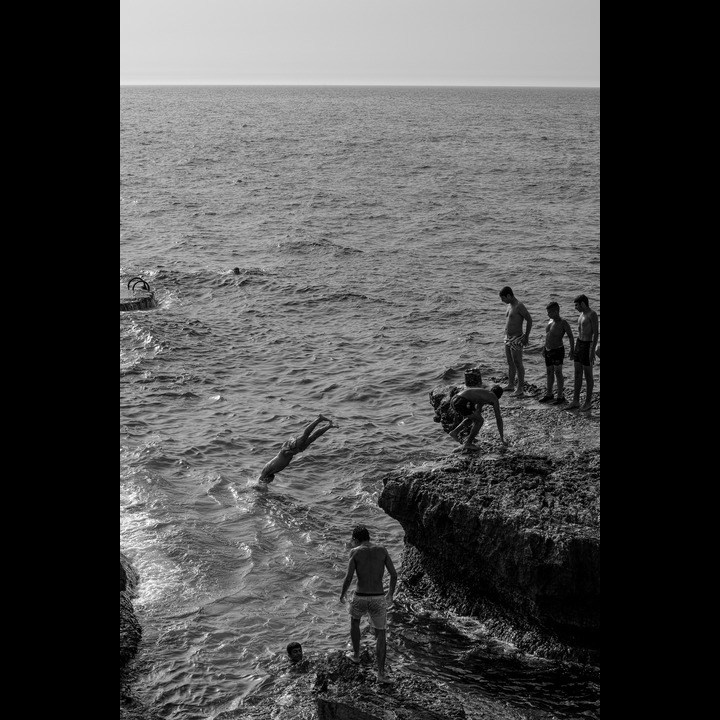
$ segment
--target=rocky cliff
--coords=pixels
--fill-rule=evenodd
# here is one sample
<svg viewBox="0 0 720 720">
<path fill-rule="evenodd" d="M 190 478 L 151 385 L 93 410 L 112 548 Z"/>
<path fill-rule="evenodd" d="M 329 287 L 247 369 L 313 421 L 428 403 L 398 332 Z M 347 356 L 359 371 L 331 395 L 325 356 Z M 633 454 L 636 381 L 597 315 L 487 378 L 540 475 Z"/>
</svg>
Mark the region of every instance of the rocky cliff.
<svg viewBox="0 0 720 720">
<path fill-rule="evenodd" d="M 452 454 L 442 460 L 414 468 L 403 468 L 385 476 L 378 505 L 401 524 L 406 534 L 401 573 L 403 589 L 461 614 L 481 617 L 493 634 L 527 651 L 550 658 L 599 663 L 600 633 L 600 454 L 597 448 L 553 458 L 510 451 L 497 454 Z M 448 401 L 457 388 L 443 388 L 429 393 L 438 420 L 447 432 L 460 420 L 452 416 Z"/>
</svg>

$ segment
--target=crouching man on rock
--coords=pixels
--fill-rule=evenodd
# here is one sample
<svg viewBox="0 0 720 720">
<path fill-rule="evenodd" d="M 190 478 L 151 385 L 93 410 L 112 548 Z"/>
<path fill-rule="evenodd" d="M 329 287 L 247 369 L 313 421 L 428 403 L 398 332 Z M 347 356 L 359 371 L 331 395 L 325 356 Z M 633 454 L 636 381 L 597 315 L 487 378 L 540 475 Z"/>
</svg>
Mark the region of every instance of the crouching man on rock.
<svg viewBox="0 0 720 720">
<path fill-rule="evenodd" d="M 356 664 L 360 664 L 360 619 L 367 614 L 376 634 L 376 649 L 378 669 L 378 682 L 388 684 L 394 682 L 385 672 L 386 646 L 386 610 L 392 603 L 397 581 L 397 572 L 387 551 L 383 546 L 371 544 L 368 528 L 360 524 L 353 529 L 352 538 L 354 547 L 351 551 L 348 567 L 340 595 L 340 602 L 345 602 L 345 596 L 355 573 L 357 573 L 357 586 L 352 600 L 348 608 L 351 619 L 351 639 L 354 653 L 349 659 Z M 390 586 L 386 597 L 383 586 L 383 576 L 386 568 L 390 576 Z"/>
<path fill-rule="evenodd" d="M 462 442 L 458 437 L 460 430 L 471 425 L 469 434 L 463 444 L 464 448 L 476 450 L 480 448 L 473 443 L 484 422 L 482 412 L 484 405 L 492 405 L 501 441 L 504 446 L 508 444 L 503 435 L 503 422 L 500 411 L 499 400 L 503 393 L 503 388 L 499 385 L 494 385 L 490 390 L 474 387 L 466 388 L 455 395 L 451 401 L 454 409 L 464 418 L 449 434 L 455 441 Z"/>
</svg>

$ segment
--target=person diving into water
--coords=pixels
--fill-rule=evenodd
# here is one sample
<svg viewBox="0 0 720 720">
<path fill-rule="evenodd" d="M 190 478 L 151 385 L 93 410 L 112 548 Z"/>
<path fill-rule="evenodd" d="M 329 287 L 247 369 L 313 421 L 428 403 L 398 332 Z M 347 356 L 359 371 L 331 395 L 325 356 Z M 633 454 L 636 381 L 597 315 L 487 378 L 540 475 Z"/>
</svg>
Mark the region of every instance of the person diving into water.
<svg viewBox="0 0 720 720">
<path fill-rule="evenodd" d="M 338 428 L 331 420 L 320 414 L 317 419 L 307 425 L 302 434 L 291 438 L 282 445 L 277 455 L 264 466 L 257 481 L 269 483 L 273 481 L 276 473 L 284 469 L 290 462 L 295 455 L 304 451 L 316 440 L 333 427 Z M 321 422 L 328 422 L 327 426 L 316 429 Z"/>
</svg>

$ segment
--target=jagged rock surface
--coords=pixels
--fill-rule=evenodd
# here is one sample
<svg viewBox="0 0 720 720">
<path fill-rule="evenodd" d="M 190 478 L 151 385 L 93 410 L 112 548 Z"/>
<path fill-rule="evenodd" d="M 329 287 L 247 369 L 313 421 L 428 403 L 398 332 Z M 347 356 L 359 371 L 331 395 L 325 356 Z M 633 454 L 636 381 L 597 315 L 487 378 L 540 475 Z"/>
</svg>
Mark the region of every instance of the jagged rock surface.
<svg viewBox="0 0 720 720">
<path fill-rule="evenodd" d="M 126 556 L 121 551 L 120 556 L 120 665 L 122 669 L 135 655 L 142 635 L 141 627 L 134 610 L 132 603 L 138 581 L 137 573 Z"/>
<path fill-rule="evenodd" d="M 599 659 L 600 608 L 600 454 L 598 448 L 554 458 L 516 454 L 488 456 L 459 455 L 417 468 L 404 468 L 385 476 L 378 504 L 404 527 L 405 543 L 401 572 L 404 588 L 427 597 L 460 614 L 481 616 L 500 637 L 513 642 L 523 649 L 549 657 L 597 663 Z M 448 432 L 457 421 L 449 404 L 453 389 L 442 388 L 429 394 L 438 420 Z"/>
<path fill-rule="evenodd" d="M 120 720 L 161 720 L 160 715 L 155 711 L 148 708 L 135 697 L 133 687 L 138 675 L 137 663 L 132 661 L 136 657 L 142 636 L 142 628 L 134 609 L 132 602 L 136 595 L 136 591 L 139 581 L 139 576 L 127 557 L 121 551 L 120 556 L 120 705 L 119 716 Z"/>
</svg>

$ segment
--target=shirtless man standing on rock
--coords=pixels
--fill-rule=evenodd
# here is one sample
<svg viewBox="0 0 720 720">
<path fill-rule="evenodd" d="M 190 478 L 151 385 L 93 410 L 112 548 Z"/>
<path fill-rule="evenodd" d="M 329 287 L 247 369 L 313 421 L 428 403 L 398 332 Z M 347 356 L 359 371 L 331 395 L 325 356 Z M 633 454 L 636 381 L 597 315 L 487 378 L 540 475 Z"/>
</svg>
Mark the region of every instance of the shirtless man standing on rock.
<svg viewBox="0 0 720 720">
<path fill-rule="evenodd" d="M 567 402 L 564 395 L 564 386 L 563 363 L 565 355 L 563 336 L 568 335 L 570 350 L 570 357 L 574 356 L 574 337 L 569 322 L 560 316 L 559 304 L 553 301 L 547 304 L 546 308 L 549 319 L 546 326 L 546 335 L 543 356 L 545 361 L 547 381 L 546 392 L 538 401 L 542 403 L 551 401 L 554 397 L 553 388 L 555 380 L 557 378 L 557 398 L 552 404 L 559 405 Z"/>
<path fill-rule="evenodd" d="M 353 529 L 352 540 L 355 547 L 351 551 L 347 572 L 341 589 L 340 602 L 344 603 L 346 594 L 355 573 L 357 573 L 357 586 L 349 608 L 351 619 L 351 639 L 354 653 L 349 658 L 353 663 L 360 664 L 360 620 L 367 613 L 376 635 L 376 650 L 378 670 L 377 679 L 379 683 L 389 684 L 395 682 L 385 673 L 386 645 L 386 610 L 392 603 L 397 581 L 397 572 L 386 549 L 382 546 L 371 543 L 368 529 L 363 525 L 358 525 Z M 383 586 L 383 576 L 386 568 L 390 576 L 390 586 L 386 597 Z"/>
<path fill-rule="evenodd" d="M 589 411 L 591 407 L 591 402 L 594 385 L 592 370 L 592 365 L 595 361 L 596 349 L 599 336 L 599 323 L 597 313 L 589 307 L 589 302 L 586 295 L 580 294 L 574 300 L 575 309 L 580 312 L 578 319 L 578 333 L 573 356 L 575 373 L 574 378 L 574 388 L 573 401 L 566 409 L 578 408 L 582 411 Z M 580 395 L 584 376 L 586 384 L 586 398 L 584 404 L 580 406 Z"/>
<path fill-rule="evenodd" d="M 530 332 L 533 324 L 532 318 L 524 304 L 517 299 L 509 286 L 505 286 L 500 290 L 499 295 L 503 303 L 507 304 L 504 342 L 508 369 L 508 386 L 504 389 L 509 392 L 514 390 L 512 397 L 524 397 L 524 379 L 525 373 L 523 361 L 523 348 L 528 345 Z M 522 331 L 523 320 L 526 320 L 526 331 Z M 515 390 L 515 381 L 516 373 L 518 382 L 517 390 Z"/>
</svg>

